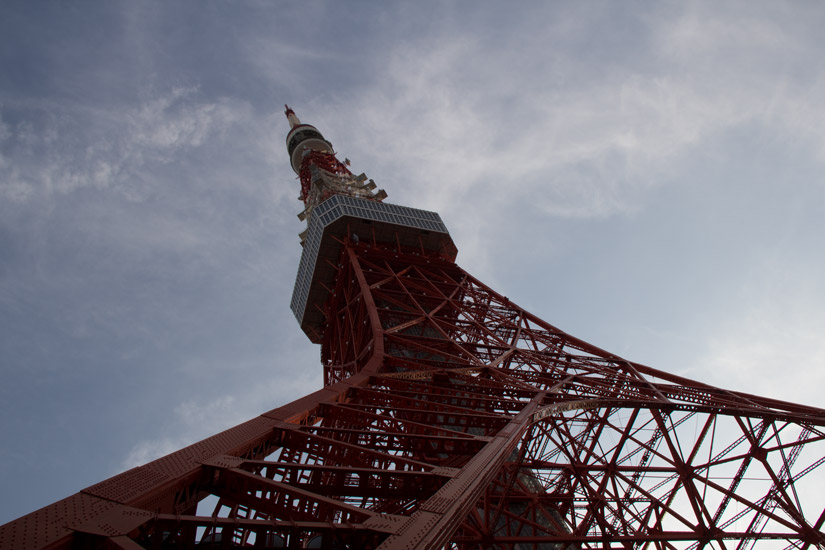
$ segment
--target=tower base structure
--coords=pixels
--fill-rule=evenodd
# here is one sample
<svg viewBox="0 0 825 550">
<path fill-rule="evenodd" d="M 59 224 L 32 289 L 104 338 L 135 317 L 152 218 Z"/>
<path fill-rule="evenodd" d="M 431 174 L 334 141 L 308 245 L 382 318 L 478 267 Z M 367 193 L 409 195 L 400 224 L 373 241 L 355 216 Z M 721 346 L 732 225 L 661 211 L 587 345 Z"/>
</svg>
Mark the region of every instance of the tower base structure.
<svg viewBox="0 0 825 550">
<path fill-rule="evenodd" d="M 374 232 L 346 221 L 323 238 L 336 250 L 334 259 L 322 258 L 330 274 L 322 299 L 306 303 L 323 310 L 311 329 L 321 344 L 326 387 L 177 452 L 104 481 L 0 528 L 0 547 L 19 550 L 50 548 L 188 549 L 212 548 L 563 549 L 825 548 L 825 500 L 822 495 L 825 454 L 825 410 L 719 389 L 623 359 L 571 336 L 522 309 L 455 265 L 447 248 L 412 242 L 404 224 Z"/>
</svg>

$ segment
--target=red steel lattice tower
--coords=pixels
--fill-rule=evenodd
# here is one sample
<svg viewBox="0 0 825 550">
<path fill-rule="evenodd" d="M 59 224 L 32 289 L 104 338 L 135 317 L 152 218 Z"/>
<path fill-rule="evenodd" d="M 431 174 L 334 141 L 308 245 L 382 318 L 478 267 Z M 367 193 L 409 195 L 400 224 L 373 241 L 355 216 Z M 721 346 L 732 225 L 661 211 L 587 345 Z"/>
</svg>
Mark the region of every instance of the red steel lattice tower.
<svg viewBox="0 0 825 550">
<path fill-rule="evenodd" d="M 301 236 L 303 251 L 291 309 L 311 341 L 321 345 L 325 388 L 172 454 L 102 482 L 0 528 L 2 549 L 83 548 L 157 549 L 232 548 L 343 548 L 677 549 L 824 548 L 825 410 L 721 389 L 631 362 L 580 340 L 539 319 L 480 282 L 454 263 L 457 250 L 438 214 L 386 203 L 372 180 L 352 174 L 315 127 L 301 123 L 289 107 L 287 146 L 293 170 L 299 175 L 308 228 Z"/>
</svg>

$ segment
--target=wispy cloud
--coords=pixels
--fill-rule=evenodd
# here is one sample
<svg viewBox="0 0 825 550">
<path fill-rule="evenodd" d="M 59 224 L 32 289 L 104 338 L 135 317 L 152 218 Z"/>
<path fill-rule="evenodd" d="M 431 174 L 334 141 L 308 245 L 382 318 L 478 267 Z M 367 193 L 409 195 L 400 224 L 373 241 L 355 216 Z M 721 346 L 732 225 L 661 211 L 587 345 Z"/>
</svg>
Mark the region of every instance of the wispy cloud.
<svg viewBox="0 0 825 550">
<path fill-rule="evenodd" d="M 198 402 L 192 399 L 185 400 L 175 407 L 168 425 L 175 427 L 170 432 L 155 439 L 146 440 L 136 443 L 122 463 L 123 470 L 138 466 L 177 450 L 244 420 L 239 414 L 233 396 L 222 396 L 210 402 Z"/>
<path fill-rule="evenodd" d="M 174 408 L 171 418 L 159 428 L 156 437 L 142 440 L 135 443 L 120 466 L 123 470 L 144 464 L 249 419 L 295 398 L 319 389 L 320 371 L 311 371 L 304 365 L 298 367 L 296 363 L 281 365 L 284 370 L 280 376 L 258 381 L 247 389 L 241 402 L 236 395 L 223 395 L 210 400 L 193 398 L 186 399 Z M 236 365 L 230 365 L 237 374 L 244 374 L 244 369 Z M 288 352 L 283 354 L 283 359 L 291 356 Z"/>
<path fill-rule="evenodd" d="M 507 48 L 514 35 L 505 35 L 503 44 L 479 34 L 459 32 L 450 20 L 402 40 L 374 61 L 377 76 L 356 93 L 342 95 L 313 112 L 328 133 L 346 141 L 341 145 L 357 167 L 363 166 L 390 191 L 390 201 L 412 202 L 443 212 L 454 228 L 475 227 L 478 219 L 495 219 L 504 208 L 531 210 L 558 218 L 583 219 L 632 215 L 644 206 L 649 191 L 683 178 L 684 163 L 699 147 L 733 131 L 762 132 L 771 139 L 799 141 L 798 146 L 821 151 L 825 142 L 819 129 L 825 121 L 825 107 L 818 100 L 821 83 L 804 78 L 797 60 L 790 68 L 785 64 L 799 52 L 815 52 L 816 33 L 802 32 L 786 9 L 776 21 L 762 17 L 742 17 L 738 9 L 711 15 L 677 7 L 661 8 L 646 17 L 624 19 L 613 28 L 600 29 L 611 39 L 640 36 L 639 55 L 615 56 L 606 62 L 577 66 L 564 48 L 577 30 L 578 12 L 534 15 L 534 21 L 518 20 L 518 47 Z M 485 243 L 472 244 L 476 231 L 461 232 L 463 246 L 475 257 L 483 257 Z M 821 64 L 815 53 L 807 53 L 805 63 Z"/>
<path fill-rule="evenodd" d="M 705 352 L 697 358 L 696 364 L 703 366 L 703 376 L 715 379 L 713 383 L 732 388 L 748 388 L 751 393 L 817 406 L 821 400 L 821 388 L 825 382 L 825 339 L 825 310 L 821 307 L 824 300 L 818 269 L 809 264 L 783 262 L 762 262 L 762 272 L 743 284 L 740 293 L 736 298 L 737 307 L 730 310 L 728 316 L 715 321 Z"/>
<path fill-rule="evenodd" d="M 46 104 L 29 106 L 30 119 L 23 119 L 15 124 L 5 123 L 0 137 L 7 151 L 0 166 L 0 192 L 6 201 L 23 202 L 37 197 L 46 198 L 53 194 L 67 194 L 84 187 L 99 188 L 113 187 L 131 198 L 140 198 L 135 181 L 145 181 L 150 168 L 181 159 L 181 151 L 202 147 L 208 138 L 220 140 L 222 134 L 234 125 L 249 120 L 249 107 L 242 102 L 227 100 L 203 100 L 195 88 L 174 88 L 148 100 L 138 107 L 125 111 L 115 106 L 92 111 L 81 108 L 75 109 Z"/>
</svg>

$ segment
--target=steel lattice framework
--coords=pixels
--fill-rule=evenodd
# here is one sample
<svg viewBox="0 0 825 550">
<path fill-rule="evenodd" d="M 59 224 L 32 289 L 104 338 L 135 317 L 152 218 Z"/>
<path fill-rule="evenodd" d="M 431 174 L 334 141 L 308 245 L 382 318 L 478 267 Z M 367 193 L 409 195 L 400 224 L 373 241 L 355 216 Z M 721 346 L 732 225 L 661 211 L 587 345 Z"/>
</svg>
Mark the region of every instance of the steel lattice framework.
<svg viewBox="0 0 825 550">
<path fill-rule="evenodd" d="M 462 270 L 443 246 L 410 245 L 410 227 L 341 217 L 334 229 L 323 233 L 320 250 L 326 250 L 322 300 L 310 298 L 306 308 L 317 308 L 323 323 L 305 330 L 321 343 L 325 388 L 163 458 L 124 473 L 0 528 L 1 548 L 340 548 L 676 549 L 825 548 L 825 473 L 825 410 L 717 388 L 628 361 L 571 336 L 522 309 Z"/>
</svg>

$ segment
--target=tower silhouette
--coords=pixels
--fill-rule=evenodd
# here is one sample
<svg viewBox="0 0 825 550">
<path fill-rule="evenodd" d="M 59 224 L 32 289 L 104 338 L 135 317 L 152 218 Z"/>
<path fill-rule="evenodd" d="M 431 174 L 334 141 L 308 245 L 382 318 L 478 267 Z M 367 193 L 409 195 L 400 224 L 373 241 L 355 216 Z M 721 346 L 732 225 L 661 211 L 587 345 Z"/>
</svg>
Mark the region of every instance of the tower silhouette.
<svg viewBox="0 0 825 550">
<path fill-rule="evenodd" d="M 457 249 L 437 213 L 382 202 L 386 194 L 364 175 L 355 176 L 316 127 L 303 124 L 287 106 L 287 147 L 292 167 L 299 176 L 307 230 L 301 236 L 303 251 L 290 307 L 310 341 L 320 344 L 325 387 L 177 452 L 121 474 L 1 527 L 1 549 L 92 548 L 363 548 L 666 549 L 825 548 L 825 468 L 825 410 L 717 388 L 623 359 L 563 332 L 508 300 L 454 264 Z"/>
</svg>

